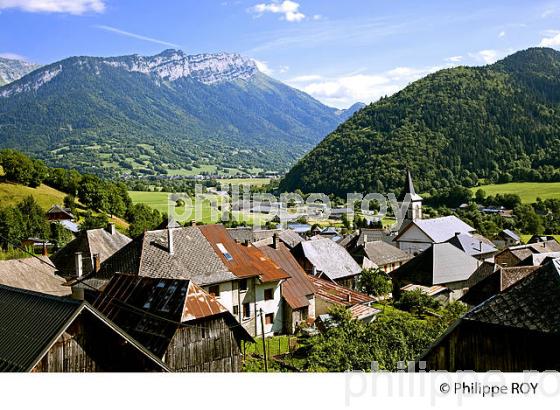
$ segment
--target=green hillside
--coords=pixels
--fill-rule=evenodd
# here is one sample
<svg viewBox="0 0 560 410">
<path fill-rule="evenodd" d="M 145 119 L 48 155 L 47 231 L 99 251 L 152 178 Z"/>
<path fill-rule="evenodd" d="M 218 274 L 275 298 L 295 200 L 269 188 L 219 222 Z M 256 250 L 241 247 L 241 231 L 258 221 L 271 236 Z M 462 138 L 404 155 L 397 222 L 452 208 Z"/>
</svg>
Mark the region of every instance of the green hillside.
<svg viewBox="0 0 560 410">
<path fill-rule="evenodd" d="M 9 206 L 13 206 L 20 202 L 25 198 L 31 195 L 43 209 L 48 210 L 53 204 L 62 204 L 66 194 L 43 184 L 36 188 L 33 188 L 13 183 L 5 182 L 0 182 L 0 208 L 4 208 Z"/>
<path fill-rule="evenodd" d="M 516 194 L 520 196 L 523 203 L 534 203 L 539 196 L 542 200 L 549 199 L 560 199 L 560 182 L 546 183 L 540 183 L 522 182 L 520 183 L 512 183 L 500 184 L 484 185 L 483 186 L 471 188 L 474 194 L 478 189 L 483 189 L 487 195 L 495 196 L 497 194 Z"/>
<path fill-rule="evenodd" d="M 404 170 L 407 166 L 413 172 L 418 191 L 427 192 L 451 185 L 475 186 L 482 177 L 489 182 L 533 181 L 560 181 L 560 52 L 544 48 L 532 48 L 512 55 L 492 65 L 481 67 L 459 67 L 442 70 L 417 81 L 394 95 L 367 106 L 340 126 L 294 166 L 281 183 L 280 190 L 333 193 L 343 195 L 351 191 L 370 192 L 398 191 L 403 186 Z"/>
</svg>

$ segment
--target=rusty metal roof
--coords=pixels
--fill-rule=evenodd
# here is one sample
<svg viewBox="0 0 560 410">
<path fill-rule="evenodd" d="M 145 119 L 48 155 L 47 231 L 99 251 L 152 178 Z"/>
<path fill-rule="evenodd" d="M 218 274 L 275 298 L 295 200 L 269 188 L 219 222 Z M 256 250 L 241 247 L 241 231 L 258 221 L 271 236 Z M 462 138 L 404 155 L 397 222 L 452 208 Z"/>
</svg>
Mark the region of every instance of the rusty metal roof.
<svg viewBox="0 0 560 410">
<path fill-rule="evenodd" d="M 332 282 L 309 275 L 308 278 L 313 283 L 316 292 L 315 294 L 317 298 L 323 299 L 329 302 L 345 306 L 352 306 L 356 304 L 370 303 L 375 301 L 375 299 L 366 294 L 349 289 Z"/>
<path fill-rule="evenodd" d="M 279 243 L 277 248 L 266 246 L 259 249 L 285 270 L 291 277 L 281 284 L 282 295 L 292 309 L 298 309 L 309 305 L 308 298 L 313 296 L 315 292 L 315 288 L 305 272 L 293 256 L 287 247 L 283 243 Z"/>
<path fill-rule="evenodd" d="M 362 320 L 376 315 L 381 312 L 381 310 L 366 305 L 360 304 L 356 304 L 358 305 L 351 306 L 349 309 L 353 319 Z"/>
<path fill-rule="evenodd" d="M 266 282 L 277 281 L 288 278 L 291 276 L 268 257 L 258 248 L 251 245 L 247 246 L 239 244 L 233 240 L 223 225 L 206 225 L 198 227 L 212 246 L 215 252 L 232 273 L 238 277 L 242 278 L 258 276 L 262 282 Z"/>
</svg>

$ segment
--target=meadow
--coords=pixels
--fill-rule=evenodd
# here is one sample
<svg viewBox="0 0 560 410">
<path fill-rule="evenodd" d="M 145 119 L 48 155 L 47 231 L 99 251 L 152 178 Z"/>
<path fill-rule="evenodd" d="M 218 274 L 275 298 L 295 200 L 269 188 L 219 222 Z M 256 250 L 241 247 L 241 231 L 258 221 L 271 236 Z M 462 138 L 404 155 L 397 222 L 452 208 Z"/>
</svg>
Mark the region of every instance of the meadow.
<svg viewBox="0 0 560 410">
<path fill-rule="evenodd" d="M 507 194 L 518 194 L 521 198 L 522 202 L 527 203 L 535 203 L 538 196 L 542 199 L 560 199 L 560 182 L 514 182 L 516 183 L 499 184 L 485 185 L 472 188 L 471 189 L 474 194 L 479 189 L 483 189 L 486 193 L 486 195 Z"/>
</svg>

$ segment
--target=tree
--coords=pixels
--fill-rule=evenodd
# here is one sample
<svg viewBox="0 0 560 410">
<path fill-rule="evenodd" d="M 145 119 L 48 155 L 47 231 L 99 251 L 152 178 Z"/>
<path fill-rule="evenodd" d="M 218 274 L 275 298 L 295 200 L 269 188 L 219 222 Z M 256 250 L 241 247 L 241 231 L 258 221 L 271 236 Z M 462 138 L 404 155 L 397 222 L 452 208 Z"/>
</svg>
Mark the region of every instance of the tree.
<svg viewBox="0 0 560 410">
<path fill-rule="evenodd" d="M 475 194 L 475 198 L 477 203 L 484 203 L 484 201 L 486 197 L 486 192 L 482 189 L 481 188 L 477 190 Z"/>
<path fill-rule="evenodd" d="M 49 234 L 49 228 L 44 210 L 39 206 L 33 196 L 28 196 L 21 201 L 16 207 L 20 214 L 22 223 L 21 227 L 24 238 L 35 238 L 46 239 Z"/>
<path fill-rule="evenodd" d="M 141 235 L 146 230 L 150 230 L 155 228 L 163 222 L 162 214 L 157 210 L 150 207 L 144 204 L 136 204 L 129 208 L 127 214 L 127 218 L 130 223 L 128 232 L 131 237 L 135 237 Z"/>
<path fill-rule="evenodd" d="M 357 286 L 358 290 L 373 296 L 380 296 L 385 295 L 391 292 L 392 288 L 392 284 L 391 280 L 387 274 L 377 267 L 372 269 L 366 269 L 362 271 L 358 278 Z"/>
<path fill-rule="evenodd" d="M 94 215 L 91 210 L 86 213 L 86 215 L 84 219 L 80 225 L 80 230 L 83 231 L 94 229 L 105 228 L 108 224 L 108 219 L 106 215 L 102 214 Z"/>
<path fill-rule="evenodd" d="M 101 179 L 92 175 L 86 175 L 81 179 L 78 189 L 78 196 L 80 200 L 85 206 L 94 210 L 106 210 L 108 207 L 108 194 L 106 187 Z"/>
<path fill-rule="evenodd" d="M 41 184 L 46 175 L 47 168 L 42 161 L 33 160 L 16 150 L 8 149 L 0 151 L 0 164 L 4 170 L 5 178 L 9 181 L 32 187 L 36 187 Z"/>
<path fill-rule="evenodd" d="M 420 289 L 416 289 L 416 290 L 404 292 L 396 302 L 395 300 L 395 307 L 405 311 L 422 313 L 430 310 L 434 310 L 440 307 L 440 302 L 431 296 L 427 294 Z"/>
</svg>

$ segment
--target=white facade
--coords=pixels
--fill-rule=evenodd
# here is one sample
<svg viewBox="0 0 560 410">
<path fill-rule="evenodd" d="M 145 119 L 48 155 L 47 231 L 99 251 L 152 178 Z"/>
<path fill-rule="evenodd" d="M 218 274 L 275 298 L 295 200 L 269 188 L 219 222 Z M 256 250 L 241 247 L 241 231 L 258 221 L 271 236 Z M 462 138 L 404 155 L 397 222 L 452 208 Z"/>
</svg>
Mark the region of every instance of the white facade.
<svg viewBox="0 0 560 410">
<path fill-rule="evenodd" d="M 420 253 L 429 248 L 432 243 L 434 243 L 432 239 L 428 236 L 420 229 L 416 225 L 412 224 L 405 232 L 404 231 L 397 241 L 398 247 L 402 250 L 412 255 Z"/>
</svg>

